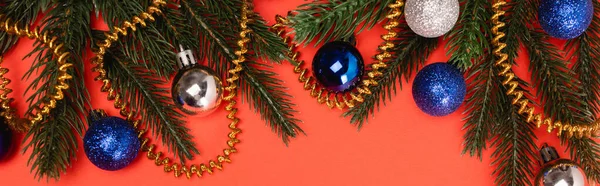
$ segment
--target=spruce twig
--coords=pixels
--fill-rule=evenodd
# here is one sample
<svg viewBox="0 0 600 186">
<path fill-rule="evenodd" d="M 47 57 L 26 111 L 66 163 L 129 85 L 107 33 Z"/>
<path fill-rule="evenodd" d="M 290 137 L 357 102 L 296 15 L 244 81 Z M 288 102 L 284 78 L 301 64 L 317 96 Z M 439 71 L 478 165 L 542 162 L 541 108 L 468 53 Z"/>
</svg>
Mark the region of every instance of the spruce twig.
<svg viewBox="0 0 600 186">
<path fill-rule="evenodd" d="M 354 0 L 350 1 L 338 0 L 330 0 L 328 1 L 315 1 L 302 5 L 295 11 L 293 16 L 288 17 L 295 34 L 294 40 L 298 43 L 302 43 L 307 44 L 312 41 L 316 40 L 315 45 L 330 41 L 346 38 L 359 33 L 365 29 L 370 29 L 383 19 L 389 12 L 388 5 L 394 2 L 394 0 Z"/>
<path fill-rule="evenodd" d="M 242 98 L 248 101 L 251 107 L 261 114 L 261 118 L 277 133 L 287 145 L 289 139 L 296 136 L 304 131 L 297 125 L 300 121 L 294 117 L 295 111 L 290 99 L 292 97 L 286 92 L 282 81 L 276 78 L 277 74 L 270 69 L 272 68 L 269 64 L 259 63 L 252 61 L 248 61 L 242 64 L 245 70 L 241 72 L 241 80 L 239 85 L 241 88 Z M 206 52 L 200 52 L 219 60 L 221 70 L 225 70 L 230 61 L 237 57 L 232 53 L 237 47 L 233 41 L 224 38 L 237 38 L 238 29 L 226 29 L 220 28 L 220 24 L 212 24 L 220 21 L 212 16 L 200 16 L 209 11 L 203 7 L 196 3 L 182 0 L 182 9 L 186 10 L 190 20 L 193 20 L 192 24 L 197 25 L 200 36 L 206 43 L 206 48 L 211 50 Z M 263 32 L 271 32 L 267 29 L 260 29 L 252 31 L 251 38 L 259 38 L 269 34 L 257 34 Z M 270 51 L 278 48 L 278 44 L 273 46 L 269 45 L 265 45 L 263 51 Z M 235 25 L 240 25 L 236 20 Z M 286 49 L 278 52 L 288 51 Z"/>
<path fill-rule="evenodd" d="M 60 175 L 69 167 L 78 150 L 78 137 L 82 136 L 85 127 L 84 122 L 79 116 L 86 114 L 89 107 L 89 95 L 86 90 L 83 78 L 74 78 L 66 82 L 71 86 L 65 93 L 65 99 L 57 102 L 57 108 L 51 112 L 51 115 L 35 126 L 27 134 L 25 139 L 31 139 L 24 149 L 33 149 L 28 163 L 38 179 L 46 178 L 48 180 L 52 178 L 58 180 Z M 43 32 L 47 32 L 52 36 L 56 36 L 58 40 L 71 55 L 67 61 L 73 64 L 73 68 L 68 70 L 68 73 L 75 77 L 82 77 L 84 66 L 83 59 L 81 55 L 87 44 L 86 40 L 90 35 L 90 20 L 89 13 L 92 9 L 92 5 L 82 1 L 63 1 L 59 6 L 55 6 L 45 14 L 43 24 Z M 33 108 L 31 106 L 46 100 L 46 95 L 54 94 L 57 83 L 58 70 L 57 61 L 51 52 L 40 52 L 48 48 L 38 42 L 33 50 L 29 55 L 39 52 L 32 66 L 23 77 L 28 78 L 39 71 L 32 83 L 27 87 L 26 92 L 33 92 L 27 100 L 30 106 L 29 113 Z"/>
</svg>

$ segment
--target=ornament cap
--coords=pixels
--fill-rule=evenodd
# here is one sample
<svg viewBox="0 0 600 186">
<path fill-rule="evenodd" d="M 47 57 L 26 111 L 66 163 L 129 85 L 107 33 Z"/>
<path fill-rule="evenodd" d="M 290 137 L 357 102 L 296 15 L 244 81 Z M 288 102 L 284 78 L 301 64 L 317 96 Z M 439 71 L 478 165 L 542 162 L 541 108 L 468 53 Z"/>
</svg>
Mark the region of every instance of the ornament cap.
<svg viewBox="0 0 600 186">
<path fill-rule="evenodd" d="M 555 148 L 545 143 L 541 147 L 540 152 L 542 164 L 546 164 L 547 163 L 555 160 L 560 159 L 560 157 L 557 152 Z"/>
<path fill-rule="evenodd" d="M 180 69 L 186 67 L 196 64 L 197 62 L 193 53 L 190 49 L 186 49 L 181 45 L 179 45 L 180 51 L 181 52 L 177 53 L 177 59 L 178 63 L 177 64 Z"/>
<path fill-rule="evenodd" d="M 99 120 L 104 117 L 107 117 L 107 115 L 105 111 L 100 109 L 95 109 L 97 110 L 91 110 L 88 116 L 88 122 L 90 125 L 95 122 Z"/>
</svg>

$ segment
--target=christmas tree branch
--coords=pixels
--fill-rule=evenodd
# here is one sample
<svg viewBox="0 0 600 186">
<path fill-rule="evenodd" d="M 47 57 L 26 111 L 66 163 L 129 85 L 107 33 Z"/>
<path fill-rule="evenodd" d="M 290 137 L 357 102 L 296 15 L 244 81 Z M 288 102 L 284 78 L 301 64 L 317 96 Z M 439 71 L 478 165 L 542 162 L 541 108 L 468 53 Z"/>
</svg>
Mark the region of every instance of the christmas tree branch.
<svg viewBox="0 0 600 186">
<path fill-rule="evenodd" d="M 28 163 L 39 180 L 44 177 L 58 179 L 61 173 L 65 172 L 71 161 L 75 156 L 78 149 L 78 137 L 82 136 L 85 126 L 80 116 L 86 114 L 89 107 L 89 95 L 86 90 L 83 78 L 74 78 L 67 81 L 70 87 L 65 93 L 65 99 L 58 102 L 55 110 L 39 124 L 35 126 L 27 133 L 26 138 L 31 141 L 25 146 L 25 150 L 32 148 L 32 153 Z M 89 13 L 92 9 L 92 5 L 82 1 L 68 1 L 54 7 L 44 15 L 42 31 L 56 38 L 71 55 L 67 60 L 73 67 L 67 72 L 75 77 L 83 77 L 84 65 L 82 56 L 90 34 L 90 18 Z M 25 92 L 34 91 L 27 100 L 30 106 L 29 113 L 33 109 L 30 105 L 35 105 L 47 99 L 46 95 L 53 95 L 57 84 L 58 61 L 52 52 L 41 52 L 48 48 L 37 42 L 34 50 L 29 55 L 39 52 L 32 66 L 23 77 L 28 78 L 35 74 L 36 76 Z"/>
<path fill-rule="evenodd" d="M 453 64 L 458 68 L 464 71 L 468 70 L 475 62 L 483 60 L 483 56 L 489 55 L 489 49 L 490 45 L 488 41 L 488 36 L 490 33 L 490 29 L 487 24 L 491 16 L 490 8 L 491 6 L 489 1 L 485 0 L 462 0 L 462 9 L 460 17 L 455 27 L 446 37 L 449 38 L 446 48 L 448 48 L 447 54 L 451 55 L 449 63 Z"/>
<path fill-rule="evenodd" d="M 300 121 L 293 116 L 294 111 L 290 98 L 292 97 L 286 92 L 282 81 L 276 78 L 276 73 L 272 72 L 270 65 L 258 63 L 251 61 L 242 64 L 245 70 L 241 74 L 240 86 L 242 89 L 243 98 L 249 101 L 252 108 L 259 112 L 261 116 L 282 139 L 286 144 L 289 139 L 294 137 L 299 133 L 303 133 L 298 124 Z M 182 8 L 188 10 L 188 14 L 197 26 L 202 38 L 208 41 L 205 48 L 210 48 L 212 51 L 205 52 L 213 56 L 217 55 L 227 63 L 237 57 L 232 53 L 235 49 L 235 43 L 224 38 L 237 38 L 237 31 L 223 28 L 219 28 L 218 20 L 210 20 L 213 16 L 200 16 L 199 13 L 207 11 L 202 6 L 183 0 L 182 3 Z M 252 30 L 251 39 L 258 32 L 271 32 L 267 30 Z M 221 68 L 226 68 L 223 63 Z M 268 48 L 264 50 L 274 50 Z M 223 30 L 218 33 L 217 30 Z M 223 37 L 228 35 L 231 37 Z M 286 49 L 281 51 L 288 51 Z"/>
<path fill-rule="evenodd" d="M 370 87 L 371 93 L 364 97 L 364 102 L 350 109 L 343 114 L 344 117 L 351 117 L 351 122 L 355 124 L 360 128 L 365 123 L 366 123 L 370 115 L 374 114 L 375 110 L 379 109 L 380 103 L 384 104 L 387 99 L 391 100 L 392 96 L 396 93 L 396 81 L 402 86 L 402 76 L 407 81 L 413 71 L 423 65 L 426 59 L 437 46 L 437 40 L 425 38 L 418 36 L 411 31 L 406 23 L 402 22 L 399 27 L 400 32 L 397 39 L 393 41 L 395 45 L 393 52 L 394 59 L 389 62 L 387 67 L 383 71 L 382 79 L 379 80 L 379 84 Z"/>
<path fill-rule="evenodd" d="M 67 168 L 71 166 L 71 161 L 75 158 L 78 150 L 78 136 L 82 136 L 83 131 L 77 130 L 77 134 L 74 134 L 73 128 L 84 128 L 83 121 L 80 116 L 81 113 L 75 109 L 80 103 L 74 103 L 69 100 L 58 101 L 58 106 L 52 111 L 50 116 L 41 123 L 32 127 L 25 137 L 26 139 L 30 139 L 28 143 L 24 146 L 23 152 L 27 151 L 31 148 L 32 152 L 27 164 L 31 166 L 31 171 L 38 180 L 44 178 L 48 181 L 52 179 L 58 180 L 62 173 L 66 172 Z"/>
<path fill-rule="evenodd" d="M 475 64 L 474 68 L 467 73 L 469 80 L 467 97 L 465 101 L 467 115 L 465 118 L 465 123 L 462 129 L 466 131 L 464 135 L 464 143 L 463 154 L 468 153 L 472 156 L 476 156 L 481 159 L 483 150 L 487 149 L 487 140 L 490 139 L 493 126 L 495 122 L 492 116 L 494 111 L 499 109 L 497 104 L 492 101 L 496 95 L 498 87 L 494 83 L 493 79 L 495 75 L 493 62 L 495 59 L 491 53 L 491 47 L 488 41 L 491 33 L 490 27 L 487 24 L 491 16 L 490 7 L 490 2 L 485 0 L 476 0 L 472 1 L 463 1 L 462 12 L 457 24 L 453 30 L 448 35 L 449 40 L 446 46 L 449 49 L 447 53 L 452 55 L 448 62 L 465 71 L 469 70 Z"/>
<path fill-rule="evenodd" d="M 511 185 L 518 186 L 533 185 L 530 179 L 534 177 L 534 168 L 537 162 L 537 154 L 535 140 L 536 138 L 534 133 L 535 125 L 526 121 L 526 117 L 518 113 L 518 108 L 506 103 L 510 102 L 512 98 L 504 94 L 507 90 L 505 87 L 501 86 L 496 93 L 496 98 L 495 103 L 504 105 L 502 109 L 496 109 L 493 117 L 498 122 L 494 129 L 496 136 L 492 141 L 491 145 L 495 147 L 492 157 L 492 165 L 497 166 L 493 173 L 496 177 L 495 181 L 496 185 Z M 495 84 L 500 85 L 502 80 L 500 76 L 495 76 Z"/>
<path fill-rule="evenodd" d="M 325 42 L 352 37 L 355 33 L 359 33 L 365 29 L 369 29 L 385 18 L 389 12 L 388 5 L 394 2 L 394 0 L 354 0 L 350 1 L 336 0 L 331 0 L 325 1 L 320 0 L 302 5 L 295 11 L 293 16 L 288 17 L 295 34 L 294 40 L 298 43 L 308 43 L 316 39 L 315 45 Z"/>
<path fill-rule="evenodd" d="M 582 85 L 581 89 L 583 95 L 579 98 L 588 105 L 585 110 L 591 113 L 598 113 L 600 101 L 599 95 L 600 89 L 600 75 L 597 69 L 600 69 L 600 50 L 596 47 L 600 46 L 600 37 L 597 35 L 600 28 L 600 18 L 595 15 L 589 28 L 579 37 L 568 41 L 566 46 L 567 54 L 572 54 L 572 57 L 576 59 L 573 69 L 574 73 L 577 74 Z M 590 181 L 597 184 L 600 180 L 600 144 L 589 138 L 580 139 L 572 138 L 567 141 L 571 157 L 581 165 Z M 600 11 L 600 3 L 594 0 L 594 11 Z M 591 118 L 588 122 L 598 118 L 591 114 Z"/>
<path fill-rule="evenodd" d="M 198 150 L 195 146 L 190 130 L 186 127 L 183 115 L 178 112 L 177 108 L 173 105 L 172 99 L 164 93 L 170 90 L 156 86 L 169 83 L 167 81 L 156 77 L 153 72 L 147 70 L 143 65 L 126 62 L 133 59 L 128 57 L 119 50 L 112 50 L 105 55 L 105 68 L 107 69 L 108 75 L 113 81 L 113 86 L 117 87 L 124 99 L 129 100 L 132 110 L 137 110 L 141 116 L 141 122 L 147 124 L 149 128 L 160 129 L 158 130 L 153 130 L 153 135 L 158 136 L 162 139 L 162 143 L 166 145 L 176 156 L 183 164 L 187 159 L 192 159 L 194 154 L 199 154 Z"/>
<path fill-rule="evenodd" d="M 155 72 L 159 77 L 167 79 L 171 74 L 175 72 L 175 64 L 176 60 L 175 49 L 167 39 L 163 35 L 163 33 L 168 33 L 168 35 L 175 35 L 173 29 L 159 30 L 157 24 L 145 24 L 147 26 L 129 34 L 118 41 L 118 47 L 122 49 L 127 56 L 132 59 L 131 63 L 141 64 L 150 70 Z M 99 10 L 102 14 L 105 21 L 112 29 L 114 25 L 120 25 L 123 21 L 128 20 L 140 13 L 144 11 L 147 5 L 139 1 L 104 0 L 96 2 Z M 188 41 L 189 44 L 195 41 Z M 157 19 L 161 15 L 156 15 Z"/>
</svg>

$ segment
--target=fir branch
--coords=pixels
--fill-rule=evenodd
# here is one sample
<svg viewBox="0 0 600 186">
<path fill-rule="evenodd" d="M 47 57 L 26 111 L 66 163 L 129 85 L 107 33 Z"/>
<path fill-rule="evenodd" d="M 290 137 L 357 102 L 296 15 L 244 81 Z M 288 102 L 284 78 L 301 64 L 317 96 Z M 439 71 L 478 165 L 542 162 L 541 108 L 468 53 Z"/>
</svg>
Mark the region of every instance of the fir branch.
<svg viewBox="0 0 600 186">
<path fill-rule="evenodd" d="M 495 103 L 504 105 L 502 109 L 496 109 L 494 114 L 495 118 L 498 122 L 494 129 L 497 135 L 490 144 L 496 148 L 492 154 L 492 165 L 497 166 L 493 173 L 496 177 L 495 181 L 496 185 L 522 186 L 533 185 L 530 179 L 534 177 L 535 166 L 537 162 L 537 154 L 535 142 L 536 138 L 534 133 L 535 125 L 526 121 L 526 117 L 518 113 L 518 108 L 508 104 L 513 98 L 503 94 L 508 90 L 501 85 L 497 92 Z M 495 85 L 501 84 L 502 78 L 495 75 Z"/>
<path fill-rule="evenodd" d="M 79 116 L 87 114 L 89 98 L 83 78 L 74 78 L 66 82 L 71 86 L 65 93 L 64 100 L 58 101 L 56 111 L 52 111 L 50 117 L 46 117 L 43 122 L 35 126 L 29 132 L 26 137 L 31 139 L 24 149 L 33 148 L 33 152 L 28 163 L 39 179 L 44 177 L 58 179 L 61 172 L 65 172 L 77 150 L 77 138 L 82 136 L 85 126 Z M 43 31 L 57 37 L 58 40 L 71 55 L 66 61 L 73 64 L 73 68 L 67 71 L 74 77 L 83 77 L 84 66 L 83 59 L 80 54 L 85 49 L 90 33 L 90 20 L 89 13 L 92 9 L 91 5 L 81 1 L 74 0 L 61 2 L 60 6 L 56 6 L 46 13 L 43 23 Z M 30 106 L 29 112 L 33 110 L 31 106 L 47 100 L 46 95 L 54 94 L 57 83 L 58 70 L 58 64 L 52 52 L 40 52 L 48 48 L 38 42 L 32 53 L 39 52 L 31 68 L 26 73 L 24 78 L 28 78 L 36 72 L 40 71 L 25 91 L 34 91 L 27 101 Z"/>
<path fill-rule="evenodd" d="M 462 153 L 464 154 L 468 152 L 470 156 L 477 156 L 481 161 L 483 149 L 484 151 L 487 147 L 487 141 L 491 139 L 494 125 L 498 121 L 493 117 L 500 109 L 501 111 L 505 103 L 500 103 L 494 102 L 495 97 L 499 96 L 498 93 L 503 94 L 499 90 L 498 84 L 495 84 L 496 73 L 494 65 L 495 59 L 490 52 L 486 52 L 489 57 L 486 58 L 484 62 L 475 65 L 466 79 L 470 79 L 468 86 L 468 96 L 465 101 L 466 112 L 467 116 L 463 119 L 465 120 L 462 130 L 466 130 L 464 137 L 464 147 Z"/>
<path fill-rule="evenodd" d="M 172 29 L 163 30 L 159 30 L 157 24 L 151 23 L 118 40 L 116 47 L 122 48 L 127 57 L 131 58 L 133 63 L 144 65 L 148 69 L 157 73 L 159 77 L 167 79 L 169 75 L 175 72 L 176 56 L 174 52 L 175 48 L 171 44 L 162 34 L 171 32 L 169 35 L 174 35 Z M 146 9 L 148 2 L 143 3 L 139 1 L 104 0 L 96 2 L 98 9 L 102 14 L 105 21 L 112 30 L 115 25 L 119 26 L 125 21 L 130 21 L 130 19 Z M 158 18 L 161 15 L 152 15 Z M 187 43 L 193 43 L 192 40 Z"/>
<path fill-rule="evenodd" d="M 44 119 L 41 123 L 34 125 L 26 135 L 25 138 L 30 140 L 24 147 L 23 152 L 33 149 L 27 164 L 31 166 L 31 171 L 38 180 L 44 178 L 48 181 L 51 179 L 58 181 L 62 172 L 66 172 L 67 168 L 71 166 L 71 162 L 76 156 L 78 149 L 78 135 L 82 136 L 82 131 L 77 131 L 77 135 L 73 131 L 73 128 L 83 128 L 84 126 L 78 111 L 75 109 L 79 103 L 73 103 L 67 100 L 58 101 L 58 107 L 51 112 L 51 116 Z"/>
<path fill-rule="evenodd" d="M 487 24 L 491 15 L 490 8 L 491 6 L 489 1 L 485 0 L 462 0 L 461 4 L 463 4 L 460 18 L 454 29 L 447 35 L 448 41 L 446 48 L 450 49 L 448 50 L 447 54 L 452 54 L 449 62 L 463 71 L 468 70 L 473 64 L 475 62 L 483 60 L 483 56 L 488 55 L 489 47 L 490 45 L 488 41 L 488 34 L 490 34 L 490 29 Z"/>
<path fill-rule="evenodd" d="M 3 1 L 0 7 L 0 13 L 14 21 L 18 21 L 22 26 L 30 25 L 37 19 L 39 12 L 46 10 L 46 7 L 49 6 L 50 0 L 38 1 L 40 0 L 6 0 L 8 1 Z M 19 38 L 14 35 L 10 35 L 5 32 L 0 32 L 0 54 L 3 54 L 11 48 L 17 42 Z"/>
<path fill-rule="evenodd" d="M 350 1 L 338 0 L 318 0 L 302 5 L 295 11 L 293 16 L 288 17 L 295 34 L 294 40 L 298 43 L 308 43 L 316 39 L 315 46 L 324 42 L 352 37 L 355 33 L 359 33 L 365 29 L 370 29 L 384 18 L 389 12 L 388 5 L 394 2 L 394 0 L 354 0 Z"/>
<path fill-rule="evenodd" d="M 293 105 L 290 100 L 291 96 L 286 92 L 282 82 L 276 78 L 277 74 L 271 70 L 271 65 L 258 63 L 252 61 L 248 61 L 242 64 L 245 70 L 241 74 L 240 88 L 241 86 L 242 97 L 248 100 L 251 107 L 261 114 L 261 118 L 267 122 L 272 128 L 282 139 L 286 145 L 290 138 L 296 137 L 298 133 L 303 133 L 303 130 L 298 126 L 299 120 L 294 117 Z M 233 53 L 237 48 L 234 41 L 224 39 L 227 38 L 238 38 L 239 29 L 234 30 L 229 28 L 220 28 L 221 24 L 211 24 L 216 22 L 215 16 L 202 16 L 200 13 L 208 11 L 204 7 L 194 3 L 183 0 L 181 4 L 183 9 L 187 11 L 187 15 L 193 20 L 193 24 L 197 26 L 202 39 L 206 42 L 205 48 L 211 49 L 204 52 L 217 59 L 220 63 L 223 74 L 230 61 L 237 58 Z M 255 31 L 250 35 L 254 36 L 259 31 Z"/>
<path fill-rule="evenodd" d="M 251 20 L 247 26 L 255 33 L 249 37 L 252 41 L 249 45 L 253 52 L 255 58 L 266 60 L 268 60 L 279 63 L 283 60 L 287 59 L 286 50 L 287 52 L 287 44 L 283 42 L 283 39 L 273 32 L 269 31 L 269 27 L 266 25 L 266 21 L 258 14 L 254 12 L 247 17 Z M 230 0 L 226 1 L 220 0 L 204 0 L 206 11 L 203 13 L 212 15 L 220 20 L 222 24 L 231 27 L 229 30 L 240 30 L 239 25 L 238 15 L 242 10 L 243 0 Z M 249 8 L 253 10 L 253 7 Z"/>
<path fill-rule="evenodd" d="M 595 15 L 589 28 L 578 38 L 568 41 L 566 46 L 567 54 L 572 54 L 576 61 L 573 69 L 574 73 L 578 75 L 580 81 L 583 86 L 581 90 L 583 95 L 579 98 L 589 106 L 585 109 L 591 113 L 598 113 L 600 101 L 599 95 L 600 83 L 599 79 L 600 75 L 597 69 L 600 69 L 599 51 L 597 48 L 600 43 L 600 39 L 597 32 L 600 28 L 600 20 L 597 14 Z M 584 170 L 591 183 L 598 183 L 600 180 L 600 151 L 600 145 L 592 139 L 588 138 L 579 139 L 572 138 L 566 141 L 569 148 L 570 154 L 574 161 L 578 162 Z M 594 11 L 600 11 L 600 3 L 594 0 Z M 591 114 L 590 120 L 584 122 L 589 122 L 598 118 Z"/>
<path fill-rule="evenodd" d="M 418 36 L 411 31 L 406 23 L 402 22 L 399 27 L 400 32 L 397 39 L 393 41 L 396 47 L 393 50 L 394 59 L 388 62 L 388 66 L 383 70 L 382 79 L 379 80 L 379 84 L 370 87 L 371 93 L 373 94 L 365 95 L 364 102 L 350 109 L 343 114 L 344 117 L 351 117 L 351 123 L 356 124 L 360 129 L 364 123 L 366 123 L 370 115 L 374 114 L 376 109 L 377 111 L 381 103 L 385 104 L 386 99 L 391 100 L 392 96 L 396 93 L 396 82 L 399 82 L 401 89 L 403 76 L 406 82 L 413 71 L 423 65 L 430 54 L 437 46 L 437 40 L 433 39 L 425 38 Z"/>
<path fill-rule="evenodd" d="M 152 71 L 148 71 L 143 65 L 126 62 L 132 59 L 129 58 L 119 50 L 112 50 L 105 55 L 105 67 L 108 73 L 107 75 L 113 80 L 112 83 L 120 92 L 130 105 L 132 110 L 137 110 L 141 116 L 141 122 L 146 124 L 146 128 L 150 129 L 154 136 L 160 136 L 162 143 L 166 145 L 169 150 L 175 154 L 183 164 L 187 160 L 191 160 L 194 154 L 199 154 L 198 150 L 195 146 L 190 130 L 185 126 L 185 122 L 183 116 L 173 104 L 170 96 L 164 94 L 170 90 L 165 88 L 161 88 L 157 86 L 167 84 L 168 82 L 156 77 Z"/>
<path fill-rule="evenodd" d="M 498 87 L 494 83 L 493 79 L 495 75 L 494 64 L 495 59 L 491 53 L 491 47 L 488 41 L 489 35 L 491 31 L 488 24 L 491 14 L 489 1 L 481 0 L 468 1 L 464 0 L 462 10 L 461 16 L 455 28 L 449 33 L 448 37 L 450 38 L 446 46 L 449 49 L 447 54 L 452 54 L 449 63 L 453 64 L 464 71 L 466 71 L 474 64 L 473 70 L 469 70 L 467 79 L 473 79 L 469 81 L 467 97 L 465 101 L 466 108 L 465 113 L 468 115 L 464 118 L 465 122 L 462 129 L 466 131 L 464 135 L 464 143 L 463 154 L 468 153 L 481 159 L 483 150 L 487 149 L 487 142 L 491 137 L 492 128 L 495 121 L 492 116 L 494 112 L 499 109 L 497 104 L 492 101 L 496 95 Z"/>
</svg>

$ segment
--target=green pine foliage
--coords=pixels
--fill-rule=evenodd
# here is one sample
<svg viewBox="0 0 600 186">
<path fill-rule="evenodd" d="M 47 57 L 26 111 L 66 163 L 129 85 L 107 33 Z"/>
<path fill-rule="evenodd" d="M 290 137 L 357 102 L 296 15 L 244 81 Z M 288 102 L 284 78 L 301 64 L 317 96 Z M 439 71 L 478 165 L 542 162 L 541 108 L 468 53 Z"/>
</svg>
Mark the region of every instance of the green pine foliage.
<svg viewBox="0 0 600 186">
<path fill-rule="evenodd" d="M 390 10 L 386 7 L 396 0 L 354 0 L 350 1 L 340 0 L 330 0 L 326 1 L 315 1 L 302 5 L 292 13 L 294 15 L 288 17 L 292 25 L 291 26 L 295 35 L 294 40 L 299 43 L 307 44 L 315 40 L 315 46 L 325 42 L 349 38 L 355 34 L 359 33 L 365 29 L 370 29 L 386 17 Z"/>
<path fill-rule="evenodd" d="M 35 126 L 27 133 L 26 138 L 31 140 L 25 146 L 24 151 L 33 150 L 28 162 L 36 178 L 59 179 L 60 174 L 65 172 L 70 165 L 72 160 L 76 155 L 78 147 L 77 142 L 85 130 L 84 122 L 80 116 L 86 114 L 89 107 L 89 98 L 83 78 L 74 78 L 68 81 L 70 88 L 65 93 L 65 99 L 57 102 L 57 108 L 51 112 L 50 117 L 45 117 L 43 121 Z M 84 70 L 83 56 L 85 55 L 86 40 L 90 35 L 90 18 L 89 13 L 94 6 L 82 1 L 63 1 L 63 6 L 56 7 L 46 12 L 42 23 L 43 31 L 57 37 L 57 41 L 63 44 L 65 49 L 71 54 L 67 61 L 73 64 L 73 68 L 68 71 L 73 77 L 81 77 Z M 58 64 L 56 59 L 51 52 L 41 53 L 47 48 L 38 42 L 33 50 L 29 55 L 36 53 L 35 60 L 29 71 L 25 74 L 24 78 L 34 77 L 32 83 L 27 87 L 26 92 L 32 92 L 27 101 L 31 106 L 47 100 L 46 95 L 54 94 L 55 90 Z M 25 6 L 35 7 L 40 5 L 29 4 Z M 39 11 L 39 9 L 34 9 L 33 11 Z M 37 15 L 35 12 L 30 15 Z M 33 20 L 33 18 L 23 18 Z"/>
<path fill-rule="evenodd" d="M 468 152 L 472 156 L 476 156 L 481 158 L 482 153 L 487 147 L 486 143 L 490 138 L 494 121 L 493 112 L 498 106 L 492 101 L 498 88 L 493 81 L 495 74 L 493 63 L 493 57 L 490 50 L 491 46 L 489 42 L 491 31 L 488 23 L 491 17 L 490 2 L 486 0 L 475 0 L 471 1 L 463 1 L 461 8 L 461 15 L 455 27 L 446 37 L 450 39 L 445 47 L 449 49 L 447 54 L 451 55 L 449 62 L 464 71 L 468 70 L 474 65 L 476 66 L 467 73 L 468 91 L 465 103 L 467 108 L 464 127 L 462 129 L 466 131 L 464 136 L 465 140 L 464 145 L 463 154 Z"/>
<path fill-rule="evenodd" d="M 600 93 L 600 75 L 597 69 L 600 69 L 600 50 L 596 47 L 600 46 L 600 37 L 597 35 L 600 28 L 600 18 L 595 15 L 590 26 L 584 34 L 575 39 L 568 41 L 566 48 L 567 54 L 571 54 L 575 61 L 573 68 L 574 74 L 578 74 L 578 79 L 581 83 L 581 95 L 579 99 L 586 104 L 581 105 L 585 106 L 584 111 L 589 114 L 588 120 L 581 120 L 587 123 L 597 119 L 593 113 L 598 113 L 600 104 L 599 91 Z M 572 138 L 565 141 L 569 148 L 570 156 L 581 165 L 590 180 L 597 183 L 600 181 L 600 144 L 590 138 L 578 139 Z M 594 12 L 600 11 L 600 3 L 594 0 Z"/>
<path fill-rule="evenodd" d="M 252 19 L 248 27 L 252 29 L 250 49 L 255 49 L 247 56 L 251 58 L 241 65 L 246 69 L 241 72 L 240 84 L 242 101 L 247 101 L 254 110 L 260 113 L 262 118 L 283 141 L 286 145 L 290 139 L 304 133 L 299 126 L 300 121 L 293 116 L 297 112 L 293 109 L 294 105 L 291 101 L 291 97 L 283 85 L 283 81 L 278 79 L 270 64 L 256 62 L 257 59 L 263 58 L 278 61 L 283 59 L 287 51 L 287 46 L 279 36 L 269 30 L 260 16 L 256 14 L 248 16 Z M 182 0 L 181 4 L 186 16 L 198 33 L 203 47 L 199 52 L 201 56 L 208 56 L 209 65 L 224 74 L 230 66 L 229 62 L 237 58 L 233 52 L 238 49 L 237 42 L 240 28 L 238 19 L 223 19 L 230 16 L 239 14 L 242 1 L 206 1 L 219 8 L 212 8 L 199 2 Z M 236 7 L 228 3 L 236 3 Z"/>
</svg>

